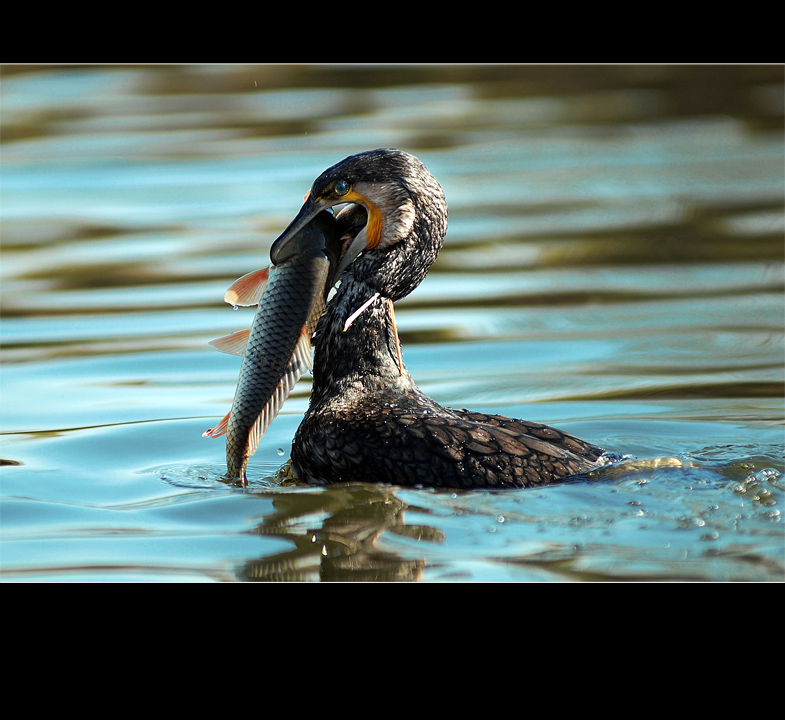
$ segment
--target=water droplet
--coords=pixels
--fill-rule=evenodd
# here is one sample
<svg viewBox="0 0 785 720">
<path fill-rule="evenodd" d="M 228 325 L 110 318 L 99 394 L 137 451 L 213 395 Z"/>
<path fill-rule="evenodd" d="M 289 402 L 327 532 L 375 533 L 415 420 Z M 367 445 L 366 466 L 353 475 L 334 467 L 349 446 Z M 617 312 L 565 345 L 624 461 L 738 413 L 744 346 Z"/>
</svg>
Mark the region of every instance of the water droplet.
<svg viewBox="0 0 785 720">
<path fill-rule="evenodd" d="M 284 451 L 283 448 L 278 448 L 277 451 L 278 456 L 282 456 L 284 455 Z"/>
<path fill-rule="evenodd" d="M 234 304 L 232 304 L 232 309 L 236 311 L 239 309 L 239 306 Z"/>
</svg>

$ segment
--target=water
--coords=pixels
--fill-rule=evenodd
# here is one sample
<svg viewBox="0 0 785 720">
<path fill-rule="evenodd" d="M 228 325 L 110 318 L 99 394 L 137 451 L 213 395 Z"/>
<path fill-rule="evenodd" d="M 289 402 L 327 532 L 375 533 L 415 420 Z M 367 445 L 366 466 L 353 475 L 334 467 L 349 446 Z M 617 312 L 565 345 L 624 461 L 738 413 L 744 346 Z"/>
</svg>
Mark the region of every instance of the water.
<svg viewBox="0 0 785 720">
<path fill-rule="evenodd" d="M 170 581 L 299 580 L 539 581 L 630 580 L 779 581 L 785 580 L 783 384 L 783 195 L 783 70 L 763 67 L 298 67 L 179 67 L 2 68 L 0 193 L 2 306 L 0 571 L 4 580 Z M 451 212 L 446 247 L 424 284 L 396 308 L 405 361 L 421 388 L 442 403 L 552 423 L 630 458 L 581 482 L 533 490 L 465 493 L 359 485 L 319 488 L 290 485 L 280 472 L 308 399 L 308 379 L 301 381 L 250 463 L 248 489 L 224 485 L 224 442 L 200 437 L 230 408 L 240 360 L 213 351 L 207 341 L 249 325 L 253 309 L 232 310 L 221 298 L 232 280 L 267 263 L 270 244 L 298 209 L 303 195 L 318 172 L 352 152 L 392 145 L 419 155 L 444 186 Z"/>
</svg>

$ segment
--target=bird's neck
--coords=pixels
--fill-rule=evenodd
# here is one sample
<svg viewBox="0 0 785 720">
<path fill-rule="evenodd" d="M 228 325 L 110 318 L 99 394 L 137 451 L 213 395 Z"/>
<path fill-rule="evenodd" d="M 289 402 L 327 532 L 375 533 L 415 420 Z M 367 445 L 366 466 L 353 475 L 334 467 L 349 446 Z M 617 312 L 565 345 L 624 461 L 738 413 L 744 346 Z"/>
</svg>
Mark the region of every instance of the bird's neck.
<svg viewBox="0 0 785 720">
<path fill-rule="evenodd" d="M 370 285 L 361 282 L 342 285 L 328 305 L 325 315 L 321 319 L 316 333 L 312 396 L 317 401 L 329 395 L 341 395 L 361 387 L 365 393 L 372 392 L 374 387 L 386 388 L 399 383 L 412 383 L 411 378 L 402 363 L 393 316 L 392 303 Z"/>
<path fill-rule="evenodd" d="M 447 224 L 446 204 L 440 187 L 436 184 L 428 193 L 421 193 L 428 203 L 417 197 L 415 218 L 409 235 L 390 246 L 368 250 L 353 262 L 343 275 L 335 295 L 329 303 L 316 331 L 312 395 L 312 404 L 343 397 L 365 396 L 394 389 L 412 389 L 415 384 L 402 362 L 393 315 L 392 302 L 404 297 L 418 286 L 435 260 L 444 240 Z"/>
</svg>

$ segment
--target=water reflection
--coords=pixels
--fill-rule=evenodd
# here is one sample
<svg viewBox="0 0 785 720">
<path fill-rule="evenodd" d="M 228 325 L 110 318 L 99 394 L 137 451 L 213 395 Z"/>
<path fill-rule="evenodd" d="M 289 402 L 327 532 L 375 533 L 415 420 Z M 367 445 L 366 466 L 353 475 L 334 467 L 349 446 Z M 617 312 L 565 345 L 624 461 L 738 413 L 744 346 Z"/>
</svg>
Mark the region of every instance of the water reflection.
<svg viewBox="0 0 785 720">
<path fill-rule="evenodd" d="M 266 515 L 249 531 L 263 535 L 271 534 L 291 541 L 294 546 L 291 552 L 269 556 L 246 562 L 239 572 L 240 579 L 258 581 L 297 581 L 318 579 L 324 581 L 410 581 L 421 579 L 425 563 L 425 558 L 409 559 L 378 549 L 375 542 L 383 532 L 393 532 L 418 542 L 439 542 L 444 536 L 435 528 L 406 524 L 406 506 L 393 492 L 371 486 L 339 486 L 330 492 L 310 491 L 277 494 L 273 502 L 276 511 Z"/>
</svg>

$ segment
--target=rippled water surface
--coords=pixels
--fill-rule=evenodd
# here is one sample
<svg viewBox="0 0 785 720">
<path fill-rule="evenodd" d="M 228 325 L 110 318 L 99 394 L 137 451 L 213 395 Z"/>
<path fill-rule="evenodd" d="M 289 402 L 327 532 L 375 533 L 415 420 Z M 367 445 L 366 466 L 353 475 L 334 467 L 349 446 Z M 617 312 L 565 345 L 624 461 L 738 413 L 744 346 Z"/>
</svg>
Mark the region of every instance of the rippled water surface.
<svg viewBox="0 0 785 720">
<path fill-rule="evenodd" d="M 0 186 L 2 308 L 0 569 L 5 580 L 388 580 L 467 581 L 641 580 L 778 581 L 785 579 L 783 444 L 783 166 L 783 67 L 143 67 L 19 68 L 2 68 Z M 224 443 L 200 437 L 230 408 L 240 359 L 212 351 L 207 341 L 249 325 L 253 310 L 225 306 L 222 293 L 235 278 L 268 263 L 269 245 L 293 216 L 315 175 L 352 152 L 392 145 L 417 154 L 442 183 L 451 209 L 446 248 L 423 284 L 396 309 L 406 364 L 420 387 L 442 403 L 552 423 L 630 459 L 578 482 L 532 490 L 458 493 L 363 484 L 317 488 L 287 484 L 280 472 L 308 400 L 309 382 L 303 379 L 252 459 L 248 489 L 224 485 Z"/>
</svg>

